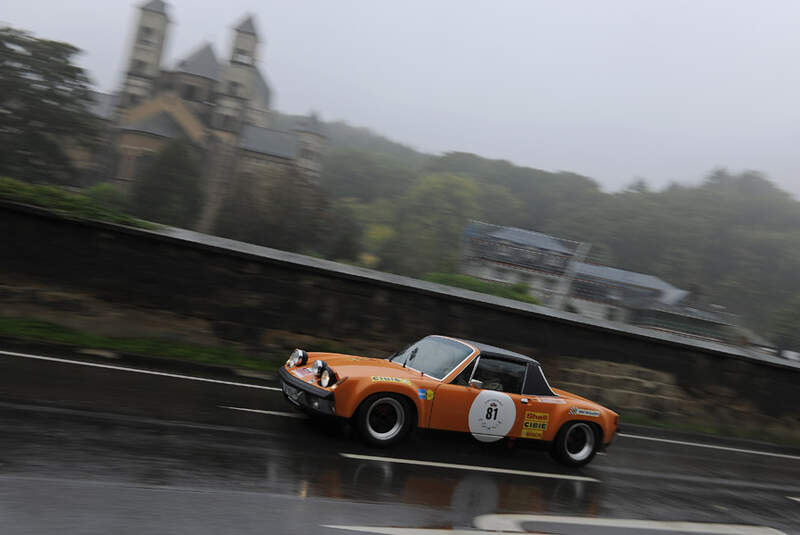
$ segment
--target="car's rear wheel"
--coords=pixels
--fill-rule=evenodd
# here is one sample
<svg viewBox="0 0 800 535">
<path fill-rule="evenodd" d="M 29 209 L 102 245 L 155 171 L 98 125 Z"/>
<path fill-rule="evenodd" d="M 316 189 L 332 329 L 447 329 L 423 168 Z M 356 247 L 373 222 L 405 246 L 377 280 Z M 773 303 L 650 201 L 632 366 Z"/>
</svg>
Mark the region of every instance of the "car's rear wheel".
<svg viewBox="0 0 800 535">
<path fill-rule="evenodd" d="M 600 439 L 592 424 L 581 421 L 574 421 L 566 424 L 560 429 L 552 446 L 551 454 L 557 461 L 568 466 L 575 467 L 584 466 L 592 460 L 599 447 Z"/>
<path fill-rule="evenodd" d="M 370 445 L 382 447 L 387 447 L 395 444 L 403 440 L 414 425 L 413 412 L 408 401 L 400 395 L 385 393 L 379 393 L 368 397 L 360 406 L 356 414 L 355 423 L 363 439 Z"/>
</svg>

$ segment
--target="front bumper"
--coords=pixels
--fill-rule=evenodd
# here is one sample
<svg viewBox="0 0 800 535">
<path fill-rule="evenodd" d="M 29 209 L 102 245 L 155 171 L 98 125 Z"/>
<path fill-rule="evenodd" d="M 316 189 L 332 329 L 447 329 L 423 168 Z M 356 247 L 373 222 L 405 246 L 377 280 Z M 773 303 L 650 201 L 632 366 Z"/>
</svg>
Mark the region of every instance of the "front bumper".
<svg viewBox="0 0 800 535">
<path fill-rule="evenodd" d="M 335 402 L 334 393 L 316 386 L 310 384 L 296 377 L 283 367 L 279 369 L 279 376 L 284 396 L 291 404 L 299 408 L 316 413 L 330 416 L 335 414 Z"/>
</svg>

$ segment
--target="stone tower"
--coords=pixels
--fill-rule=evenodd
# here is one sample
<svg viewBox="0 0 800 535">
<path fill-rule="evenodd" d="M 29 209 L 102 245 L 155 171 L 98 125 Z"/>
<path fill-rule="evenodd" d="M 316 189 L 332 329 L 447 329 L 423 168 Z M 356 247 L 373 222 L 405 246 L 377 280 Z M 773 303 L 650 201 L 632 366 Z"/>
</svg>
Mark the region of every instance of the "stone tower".
<svg viewBox="0 0 800 535">
<path fill-rule="evenodd" d="M 138 18 L 130 49 L 122 86 L 120 93 L 119 108 L 123 110 L 136 105 L 149 98 L 153 94 L 154 84 L 160 73 L 160 67 L 166 39 L 169 20 L 166 10 L 166 3 L 161 0 L 149 0 L 140 6 Z"/>
<path fill-rule="evenodd" d="M 258 126 L 266 126 L 266 115 L 262 109 L 268 107 L 268 102 L 261 106 L 254 106 L 257 102 L 263 100 L 262 81 L 257 69 L 259 39 L 252 16 L 248 16 L 234 28 L 234 32 L 229 64 L 225 70 L 222 85 L 219 89 L 218 108 L 219 117 L 215 120 L 215 127 L 223 130 L 237 131 L 246 123 Z"/>
</svg>

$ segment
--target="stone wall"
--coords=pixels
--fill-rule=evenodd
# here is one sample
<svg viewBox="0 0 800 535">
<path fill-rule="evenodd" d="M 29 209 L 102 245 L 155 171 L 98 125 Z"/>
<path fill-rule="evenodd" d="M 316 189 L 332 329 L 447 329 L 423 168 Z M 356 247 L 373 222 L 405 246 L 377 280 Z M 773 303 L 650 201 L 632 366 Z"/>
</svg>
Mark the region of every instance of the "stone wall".
<svg viewBox="0 0 800 535">
<path fill-rule="evenodd" d="M 312 351 L 319 339 L 356 352 L 374 354 L 388 352 L 426 334 L 437 333 L 478 340 L 525 353 L 540 360 L 553 384 L 599 399 L 613 408 L 713 420 L 742 421 L 754 426 L 776 421 L 795 430 L 800 428 L 798 385 L 800 365 L 772 358 L 757 358 L 738 348 L 580 316 L 472 292 L 176 229 L 153 232 L 65 219 L 31 208 L 0 204 L 0 308 L 5 315 L 48 315 L 46 319 L 77 322 L 120 335 L 141 335 L 150 332 L 174 338 L 236 344 L 261 353 L 301 344 Z M 58 296 L 66 303 L 82 303 L 79 311 L 57 306 Z"/>
</svg>

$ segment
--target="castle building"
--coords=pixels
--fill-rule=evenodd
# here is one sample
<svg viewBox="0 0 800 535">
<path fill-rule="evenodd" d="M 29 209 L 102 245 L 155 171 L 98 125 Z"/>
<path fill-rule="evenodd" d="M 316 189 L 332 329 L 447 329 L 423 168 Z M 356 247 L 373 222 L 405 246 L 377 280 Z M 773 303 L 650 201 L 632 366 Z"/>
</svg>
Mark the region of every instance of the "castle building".
<svg viewBox="0 0 800 535">
<path fill-rule="evenodd" d="M 203 214 L 199 218 L 198 230 L 211 231 L 217 212 L 234 181 L 248 176 L 291 175 L 294 179 L 314 183 L 321 170 L 321 159 L 327 140 L 317 116 L 284 116 L 272 110 L 273 92 L 258 66 L 262 42 L 252 16 L 247 16 L 233 28 L 232 43 L 225 60 L 219 59 L 210 43 L 202 43 L 172 66 L 165 66 L 163 59 L 171 22 L 167 4 L 161 0 L 150 0 L 140 5 L 120 87 L 117 94 L 95 93 L 93 112 L 109 126 L 109 153 L 104 160 L 104 174 L 127 190 L 144 172 L 155 154 L 172 140 L 181 139 L 191 144 L 202 157 L 207 201 Z"/>
<path fill-rule="evenodd" d="M 528 289 L 528 293 L 547 305 L 573 312 L 597 320 L 617 321 L 643 327 L 682 334 L 688 336 L 723 341 L 731 339 L 740 329 L 731 323 L 732 319 L 707 306 L 702 306 L 691 292 L 678 288 L 655 276 L 597 264 L 583 262 L 582 248 L 580 243 L 529 230 L 499 226 L 473 221 L 465 228 L 462 239 L 459 269 L 462 273 L 488 281 L 509 284 L 524 284 Z"/>
</svg>

